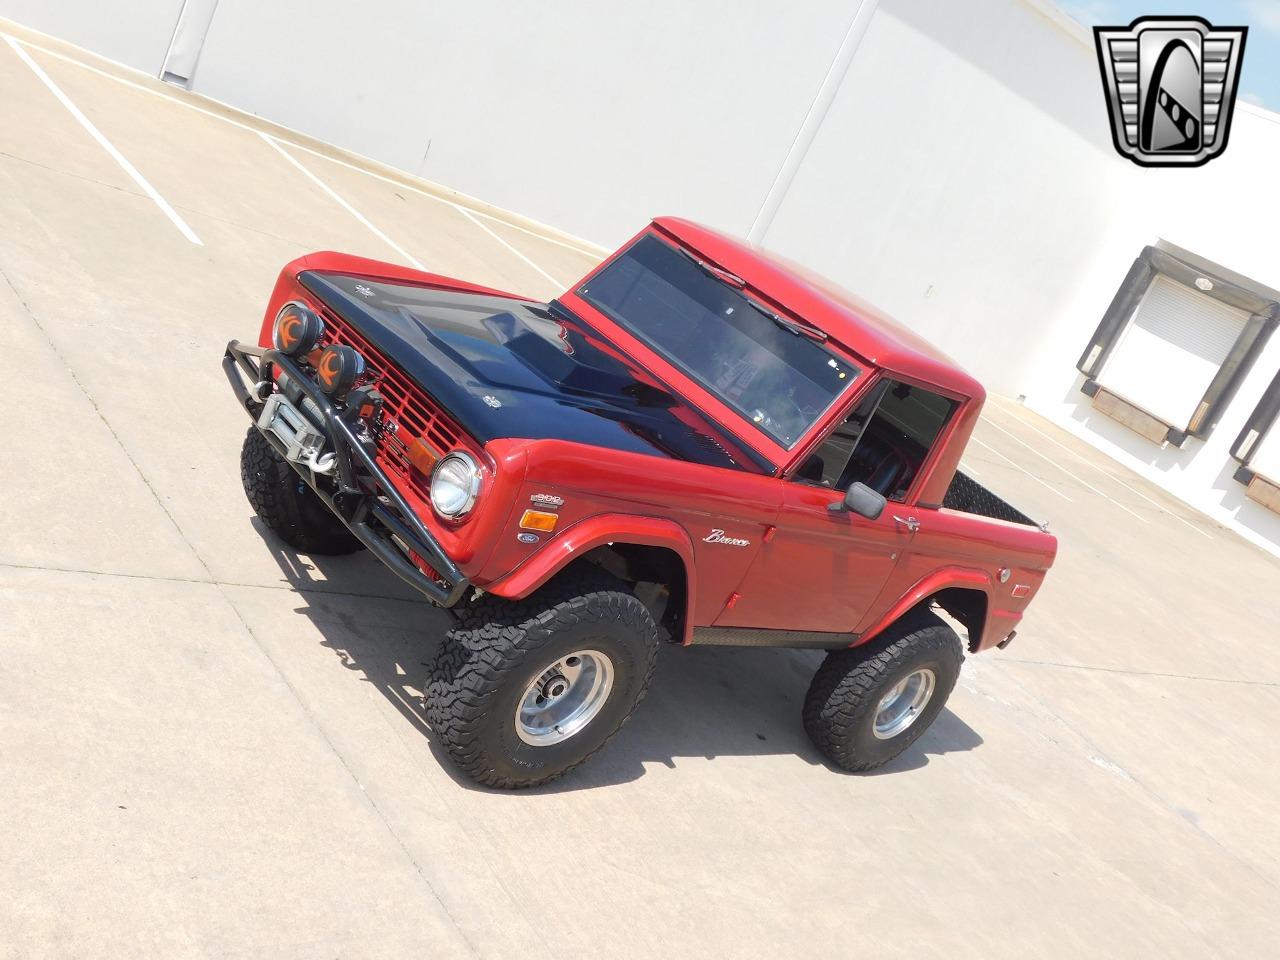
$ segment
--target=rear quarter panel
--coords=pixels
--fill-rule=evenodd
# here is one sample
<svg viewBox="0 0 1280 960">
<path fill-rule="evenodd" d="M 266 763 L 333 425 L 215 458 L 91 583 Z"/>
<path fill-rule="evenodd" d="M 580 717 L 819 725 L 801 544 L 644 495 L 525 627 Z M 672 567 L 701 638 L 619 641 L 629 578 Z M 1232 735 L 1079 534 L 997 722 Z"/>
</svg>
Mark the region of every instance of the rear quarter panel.
<svg viewBox="0 0 1280 960">
<path fill-rule="evenodd" d="M 1016 627 L 1039 588 L 1056 555 L 1057 542 L 1055 537 L 1036 528 L 949 510 L 914 507 L 909 510 L 921 523 L 875 603 L 858 628 L 865 641 L 920 599 L 946 587 L 955 586 L 981 590 L 987 597 L 987 619 L 980 638 L 969 638 L 975 650 L 985 649 L 1000 642 Z M 1001 583 L 1000 570 L 1009 569 L 1007 581 Z M 1019 586 L 1026 588 L 1026 596 L 1013 595 Z"/>
</svg>

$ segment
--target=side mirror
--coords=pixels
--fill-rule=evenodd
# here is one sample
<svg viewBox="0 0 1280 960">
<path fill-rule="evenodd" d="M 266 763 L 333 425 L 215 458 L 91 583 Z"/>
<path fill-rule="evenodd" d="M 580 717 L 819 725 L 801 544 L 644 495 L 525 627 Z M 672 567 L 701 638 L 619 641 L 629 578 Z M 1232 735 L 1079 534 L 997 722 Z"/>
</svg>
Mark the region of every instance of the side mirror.
<svg viewBox="0 0 1280 960">
<path fill-rule="evenodd" d="M 877 519 L 882 513 L 887 503 L 886 497 L 861 482 L 855 482 L 848 488 L 842 501 L 831 504 L 828 508 L 830 512 L 837 513 L 851 511 L 870 520 Z"/>
</svg>

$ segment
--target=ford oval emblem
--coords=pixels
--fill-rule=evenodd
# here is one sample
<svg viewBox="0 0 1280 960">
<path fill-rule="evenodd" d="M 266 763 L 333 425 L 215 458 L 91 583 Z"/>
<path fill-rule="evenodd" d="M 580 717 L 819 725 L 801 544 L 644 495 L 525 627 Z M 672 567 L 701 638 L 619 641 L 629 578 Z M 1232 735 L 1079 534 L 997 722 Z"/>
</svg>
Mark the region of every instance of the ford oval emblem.
<svg viewBox="0 0 1280 960">
<path fill-rule="evenodd" d="M 530 544 L 539 542 L 540 537 L 536 534 L 526 532 L 522 532 L 517 535 L 518 540 L 523 543 Z"/>
</svg>

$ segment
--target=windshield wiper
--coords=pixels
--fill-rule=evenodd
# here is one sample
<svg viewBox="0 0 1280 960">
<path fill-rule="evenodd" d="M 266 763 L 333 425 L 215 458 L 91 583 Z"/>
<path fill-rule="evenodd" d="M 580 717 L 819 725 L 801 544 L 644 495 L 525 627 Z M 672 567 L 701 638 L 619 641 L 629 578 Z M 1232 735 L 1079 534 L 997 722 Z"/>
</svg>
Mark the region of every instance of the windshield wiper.
<svg viewBox="0 0 1280 960">
<path fill-rule="evenodd" d="M 824 332 L 781 316 L 768 309 L 748 296 L 743 296 L 747 303 L 758 312 L 767 317 L 781 327 L 798 336 L 803 336 L 824 343 L 828 338 Z M 678 252 L 709 276 L 722 281 L 741 290 L 745 289 L 746 283 L 742 278 L 733 273 L 701 259 L 684 248 L 676 248 Z"/>
<path fill-rule="evenodd" d="M 745 288 L 746 284 L 744 280 L 731 272 L 701 259 L 685 249 L 677 247 L 677 252 L 691 262 L 709 276 L 722 281 L 739 289 Z"/>
<path fill-rule="evenodd" d="M 780 327 L 798 336 L 804 336 L 819 342 L 825 342 L 828 338 L 826 333 L 816 328 L 797 322 L 773 312 L 749 297 L 744 297 L 747 303 L 758 312 L 771 320 Z"/>
</svg>

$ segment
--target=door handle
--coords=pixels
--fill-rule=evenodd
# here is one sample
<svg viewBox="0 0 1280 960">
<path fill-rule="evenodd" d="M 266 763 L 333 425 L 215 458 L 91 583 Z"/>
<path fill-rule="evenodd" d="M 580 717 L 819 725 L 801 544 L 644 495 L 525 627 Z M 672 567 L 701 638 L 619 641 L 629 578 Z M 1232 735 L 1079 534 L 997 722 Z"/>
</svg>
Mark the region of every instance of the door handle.
<svg viewBox="0 0 1280 960">
<path fill-rule="evenodd" d="M 917 532 L 920 528 L 920 523 L 918 519 L 914 517 L 910 517 L 904 518 L 894 514 L 893 519 L 898 523 L 906 526 L 907 530 L 912 533 Z"/>
</svg>

